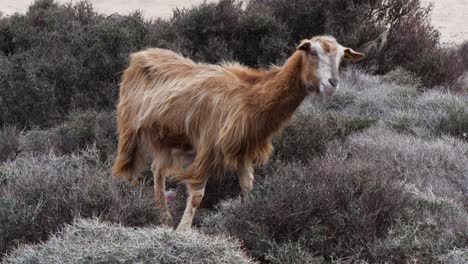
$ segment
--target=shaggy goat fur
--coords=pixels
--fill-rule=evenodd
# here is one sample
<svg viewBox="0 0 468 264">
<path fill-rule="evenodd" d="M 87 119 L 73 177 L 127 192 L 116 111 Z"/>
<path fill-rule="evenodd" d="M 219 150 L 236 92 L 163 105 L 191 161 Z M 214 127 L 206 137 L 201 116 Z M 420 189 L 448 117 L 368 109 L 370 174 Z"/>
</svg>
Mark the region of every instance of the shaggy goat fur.
<svg viewBox="0 0 468 264">
<path fill-rule="evenodd" d="M 190 194 L 180 228 L 190 226 L 193 215 L 202 199 L 207 178 L 214 174 L 221 175 L 226 168 L 238 169 L 243 196 L 252 188 L 253 174 L 252 164 L 266 161 L 272 150 L 272 137 L 281 130 L 308 93 L 319 93 L 321 79 L 316 75 L 319 58 L 306 52 L 312 45 L 302 45 L 297 49 L 281 68 L 273 67 L 269 71 L 252 69 L 236 64 L 211 65 L 196 63 L 173 52 L 161 49 L 149 49 L 132 54 L 129 68 L 125 70 L 120 90 L 120 99 L 117 115 L 119 134 L 118 158 L 113 168 L 113 174 L 135 183 L 148 157 L 152 157 L 156 199 L 159 206 L 163 209 L 166 217 L 170 217 L 164 195 L 165 177 L 170 175 L 178 180 L 186 183 Z M 185 168 L 182 165 L 184 158 L 194 153 L 193 162 Z M 325 37 L 321 41 L 328 46 L 338 47 L 337 42 Z"/>
</svg>

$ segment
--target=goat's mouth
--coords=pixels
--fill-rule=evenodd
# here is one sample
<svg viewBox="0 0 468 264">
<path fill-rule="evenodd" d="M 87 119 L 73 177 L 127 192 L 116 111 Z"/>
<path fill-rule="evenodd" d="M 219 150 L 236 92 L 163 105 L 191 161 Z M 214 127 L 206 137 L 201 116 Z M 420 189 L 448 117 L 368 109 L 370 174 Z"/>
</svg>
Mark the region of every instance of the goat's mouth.
<svg viewBox="0 0 468 264">
<path fill-rule="evenodd" d="M 322 83 L 320 85 L 320 94 L 322 94 L 326 96 L 330 96 L 334 94 L 336 90 L 336 87 Z"/>
</svg>

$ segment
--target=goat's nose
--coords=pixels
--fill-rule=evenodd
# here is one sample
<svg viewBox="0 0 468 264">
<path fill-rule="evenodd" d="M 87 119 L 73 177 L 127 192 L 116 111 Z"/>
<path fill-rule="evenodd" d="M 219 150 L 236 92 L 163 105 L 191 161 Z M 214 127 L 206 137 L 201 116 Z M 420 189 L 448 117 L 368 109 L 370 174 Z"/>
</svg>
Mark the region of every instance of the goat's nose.
<svg viewBox="0 0 468 264">
<path fill-rule="evenodd" d="M 334 78 L 331 78 L 328 80 L 330 84 L 334 87 L 337 87 L 338 83 L 338 78 L 332 77 Z"/>
</svg>

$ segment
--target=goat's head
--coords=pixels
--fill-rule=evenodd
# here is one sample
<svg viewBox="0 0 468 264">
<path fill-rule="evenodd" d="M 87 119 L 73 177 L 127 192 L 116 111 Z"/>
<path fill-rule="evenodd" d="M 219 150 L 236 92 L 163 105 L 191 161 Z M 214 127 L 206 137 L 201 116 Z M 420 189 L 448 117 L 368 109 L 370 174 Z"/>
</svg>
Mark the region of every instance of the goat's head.
<svg viewBox="0 0 468 264">
<path fill-rule="evenodd" d="M 297 47 L 297 50 L 303 51 L 303 63 L 301 73 L 301 79 L 308 92 L 314 92 L 318 94 L 332 95 L 338 88 L 339 84 L 339 68 L 342 58 L 352 61 L 358 61 L 364 58 L 364 54 L 355 51 L 349 48 L 341 46 L 333 37 L 327 36 L 318 36 L 310 39 L 303 40 Z"/>
</svg>

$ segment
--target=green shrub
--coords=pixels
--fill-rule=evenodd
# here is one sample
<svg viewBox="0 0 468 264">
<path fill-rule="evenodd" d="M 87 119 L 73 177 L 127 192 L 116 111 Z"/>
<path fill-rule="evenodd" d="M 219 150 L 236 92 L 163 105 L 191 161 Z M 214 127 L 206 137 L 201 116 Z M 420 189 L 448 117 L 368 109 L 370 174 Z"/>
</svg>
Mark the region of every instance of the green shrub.
<svg viewBox="0 0 468 264">
<path fill-rule="evenodd" d="M 105 220 L 120 223 L 131 226 L 142 226 L 159 223 L 158 211 L 155 207 L 151 188 L 131 187 L 114 179 L 110 176 L 109 165 L 101 162 L 96 149 L 91 149 L 78 154 L 63 156 L 57 156 L 53 154 L 46 154 L 34 157 L 26 155 L 4 165 L 4 170 L 9 176 L 3 178 L 0 187 L 0 252 L 4 253 L 19 244 L 27 242 L 32 243 L 44 240 L 57 231 L 66 223 L 70 223 L 77 216 L 88 217 L 98 216 Z"/>
<path fill-rule="evenodd" d="M 237 241 L 228 238 L 207 236 L 192 230 L 181 232 L 176 232 L 170 229 L 162 227 L 152 228 L 130 228 L 101 222 L 97 220 L 87 220 L 79 219 L 74 221 L 73 225 L 68 226 L 61 232 L 59 236 L 55 236 L 43 244 L 37 245 L 22 246 L 7 257 L 4 263 L 84 263 L 181 263 L 204 263 L 223 264 L 254 263 L 239 248 Z"/>
</svg>

